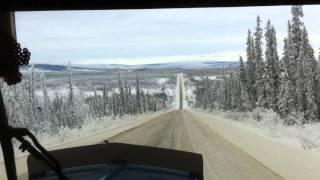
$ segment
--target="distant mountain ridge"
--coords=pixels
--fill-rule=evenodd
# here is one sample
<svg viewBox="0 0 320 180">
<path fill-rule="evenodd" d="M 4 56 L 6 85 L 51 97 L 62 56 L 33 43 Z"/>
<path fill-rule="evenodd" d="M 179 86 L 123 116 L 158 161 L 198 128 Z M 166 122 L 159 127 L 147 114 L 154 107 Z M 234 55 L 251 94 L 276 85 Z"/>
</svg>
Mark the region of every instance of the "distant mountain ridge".
<svg viewBox="0 0 320 180">
<path fill-rule="evenodd" d="M 196 61 L 189 61 L 187 62 L 179 62 L 167 63 L 145 64 L 134 65 L 116 64 L 73 64 L 72 66 L 72 70 L 77 71 L 102 71 L 108 69 L 193 69 L 216 68 L 220 68 L 232 66 L 233 67 L 237 67 L 240 63 L 236 61 L 200 61 L 202 62 Z M 44 64 L 34 64 L 35 71 L 53 72 L 60 71 L 67 71 L 68 66 L 64 65 Z M 22 66 L 21 69 L 23 71 L 29 71 L 32 65 Z"/>
</svg>

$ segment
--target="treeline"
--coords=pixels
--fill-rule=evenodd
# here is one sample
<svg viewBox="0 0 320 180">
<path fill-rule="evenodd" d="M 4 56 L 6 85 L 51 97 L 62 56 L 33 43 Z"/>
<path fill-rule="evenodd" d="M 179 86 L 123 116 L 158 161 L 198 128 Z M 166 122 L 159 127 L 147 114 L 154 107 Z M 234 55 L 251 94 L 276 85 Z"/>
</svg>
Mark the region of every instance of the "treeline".
<svg viewBox="0 0 320 180">
<path fill-rule="evenodd" d="M 34 80 L 36 75 L 32 65 L 30 72 L 29 78 L 14 86 L 8 86 L 1 81 L 0 84 L 3 94 L 10 124 L 14 126 L 22 127 L 26 127 L 36 133 L 56 133 L 60 129 L 65 127 L 72 128 L 80 128 L 85 122 L 100 118 L 102 121 L 105 116 L 114 117 L 121 117 L 125 115 L 132 115 L 161 110 L 167 107 L 167 96 L 163 87 L 160 93 L 149 94 L 149 92 L 145 92 L 140 86 L 139 76 L 136 75 L 135 86 L 131 87 L 127 80 L 122 80 L 119 73 L 118 86 L 119 91 L 111 91 L 111 89 L 117 87 L 109 87 L 107 82 L 101 82 L 101 85 L 93 87 L 93 95 L 85 95 L 82 89 L 73 85 L 71 65 L 69 68 L 69 74 L 66 86 L 66 94 L 56 93 L 53 96 L 49 89 L 48 91 L 45 75 L 41 73 L 41 88 L 36 88 L 36 84 L 40 84 Z"/>
<path fill-rule="evenodd" d="M 277 50 L 277 45 L 276 30 L 268 19 L 264 32 L 261 26 L 261 21 L 259 15 L 257 18 L 255 32 L 248 31 L 246 54 L 246 63 L 241 56 L 239 68 L 233 68 L 225 69 L 222 75 L 217 78 L 217 80 L 211 81 L 208 78 L 196 83 L 196 89 L 194 92 L 196 96 L 196 101 L 195 106 L 205 108 L 217 108 L 225 110 L 251 111 L 257 107 L 267 109 L 271 109 L 279 114 L 281 118 L 285 119 L 293 114 L 301 114 L 304 118 L 304 123 L 317 122 L 320 120 L 320 70 L 311 45 L 309 39 L 307 30 L 301 19 L 303 16 L 303 11 L 302 6 L 292 6 L 291 10 L 292 18 L 288 22 L 288 29 L 286 38 L 284 40 L 284 47 L 282 56 L 280 59 Z M 262 43 L 263 35 L 265 40 L 265 50 L 262 49 Z"/>
</svg>

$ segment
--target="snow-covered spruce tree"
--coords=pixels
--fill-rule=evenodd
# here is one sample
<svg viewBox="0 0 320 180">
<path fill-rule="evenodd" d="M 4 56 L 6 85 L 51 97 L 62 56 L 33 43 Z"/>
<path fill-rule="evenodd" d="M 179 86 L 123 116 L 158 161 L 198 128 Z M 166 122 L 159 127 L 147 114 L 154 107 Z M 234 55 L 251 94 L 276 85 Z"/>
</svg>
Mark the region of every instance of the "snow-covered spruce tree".
<svg viewBox="0 0 320 180">
<path fill-rule="evenodd" d="M 126 110 L 126 106 L 125 97 L 124 90 L 121 79 L 120 72 L 118 76 L 119 94 L 120 92 L 119 96 L 120 96 L 118 100 L 119 102 L 119 108 L 118 106 L 119 111 L 119 115 L 122 116 L 125 114 Z"/>
<path fill-rule="evenodd" d="M 69 91 L 68 98 L 68 102 L 70 106 L 73 106 L 74 104 L 74 93 L 73 84 L 72 75 L 72 71 L 71 62 L 69 62 L 68 65 L 68 73 L 69 73 L 67 85 Z"/>
<path fill-rule="evenodd" d="M 288 72 L 286 72 L 286 69 L 284 69 L 281 76 L 281 82 L 279 95 L 278 102 L 278 112 L 281 118 L 286 118 L 291 112 L 295 112 L 295 96 L 296 96 L 292 83 L 289 79 L 288 76 Z"/>
<path fill-rule="evenodd" d="M 227 99 L 226 104 L 226 110 L 230 110 L 233 109 L 233 102 L 232 87 L 232 83 L 230 67 L 229 68 L 227 72 L 227 76 L 225 77 L 226 79 L 226 101 Z"/>
<path fill-rule="evenodd" d="M 76 112 L 75 103 L 74 88 L 72 76 L 72 70 L 71 63 L 69 60 L 68 67 L 68 75 L 69 73 L 67 85 L 68 91 L 68 97 L 67 104 L 65 104 L 65 110 L 66 116 L 67 118 L 65 119 L 66 123 L 69 128 L 74 128 L 76 125 L 77 121 Z"/>
<path fill-rule="evenodd" d="M 240 85 L 239 74 L 234 70 L 229 67 L 227 74 L 223 75 L 222 82 L 223 80 L 224 102 L 224 109 L 227 110 L 239 110 L 242 105 L 241 98 L 241 89 Z"/>
<path fill-rule="evenodd" d="M 223 75 L 213 85 L 218 87 L 215 91 L 217 95 L 214 101 L 218 102 L 223 110 L 243 110 L 245 96 L 243 92 L 245 84 L 247 84 L 248 100 L 252 103 L 251 107 L 255 107 L 255 102 L 259 107 L 271 109 L 279 113 L 282 118 L 286 119 L 293 111 L 304 115 L 305 123 L 319 121 L 320 117 L 320 68 L 314 56 L 314 51 L 309 41 L 307 30 L 300 19 L 303 15 L 302 6 L 293 6 L 291 11 L 292 17 L 288 24 L 288 35 L 284 41 L 284 48 L 282 60 L 279 61 L 275 28 L 271 24 L 268 20 L 265 35 L 266 43 L 265 58 L 265 62 L 262 56 L 262 30 L 260 27 L 260 17 L 257 18 L 257 22 L 256 31 L 253 38 L 250 31 L 248 32 L 247 45 L 247 61 L 245 67 L 241 58 L 240 61 L 239 73 L 229 70 L 227 73 L 223 68 Z M 200 98 L 206 88 L 205 83 L 201 82 L 197 82 L 195 91 L 196 97 L 196 106 L 201 107 L 206 107 L 206 103 L 203 98 Z M 215 88 L 210 88 L 212 92 Z M 211 96 L 204 95 L 208 98 Z"/>
<path fill-rule="evenodd" d="M 142 113 L 141 102 L 141 96 L 140 91 L 141 91 L 140 87 L 140 83 L 139 78 L 137 73 L 136 75 L 136 103 L 137 103 L 136 105 L 139 113 Z"/>
<path fill-rule="evenodd" d="M 94 111 L 93 117 L 100 117 L 99 105 L 99 101 L 98 97 L 99 98 L 97 94 L 97 89 L 94 85 L 93 88 L 93 93 L 94 91 L 93 101 L 93 113 Z"/>
<path fill-rule="evenodd" d="M 307 31 L 302 22 L 300 18 L 304 16 L 303 15 L 302 6 L 292 6 L 291 12 L 292 16 L 291 22 L 288 23 L 288 35 L 285 40 L 284 51 L 284 55 L 282 59 L 283 67 L 287 74 L 287 78 L 290 83 L 285 83 L 290 85 L 290 92 L 294 92 L 291 97 L 289 96 L 278 96 L 282 98 L 289 98 L 285 101 L 294 101 L 294 103 L 289 103 L 290 107 L 286 108 L 291 110 L 288 113 L 295 111 L 300 112 L 304 114 L 307 121 L 313 121 L 319 117 L 317 99 L 317 90 L 316 81 L 317 73 L 316 69 L 317 65 L 314 55 L 314 52 L 309 42 L 308 37 Z M 290 114 L 281 113 L 283 117 L 285 117 Z"/>
<path fill-rule="evenodd" d="M 60 96 L 56 93 L 52 101 L 52 114 L 56 115 L 55 116 L 55 123 L 54 128 L 55 126 L 58 130 L 61 127 L 66 127 L 67 125 L 67 120 L 66 122 L 67 117 L 65 113 L 66 113 L 65 109 L 64 108 L 64 104 L 65 104 L 61 96 Z"/>
<path fill-rule="evenodd" d="M 205 77 L 200 80 L 195 81 L 196 83 L 196 88 L 193 93 L 196 95 L 195 101 L 195 107 L 201 107 L 202 109 L 206 109 L 210 108 L 210 112 L 214 109 L 233 110 L 239 111 L 243 111 L 243 103 L 241 97 L 241 87 L 240 74 L 236 70 L 229 67 L 227 73 L 224 68 L 222 76 L 218 76 L 216 80 L 209 80 L 209 78 Z"/>
<path fill-rule="evenodd" d="M 3 100 L 6 107 L 7 112 L 7 116 L 10 124 L 11 125 L 15 127 L 25 127 L 30 128 L 30 130 L 34 131 L 33 125 L 32 123 L 34 122 L 30 115 L 31 115 L 31 107 L 29 97 L 29 92 L 27 91 L 29 87 L 29 83 L 24 80 L 19 84 L 17 85 L 8 86 L 4 81 L 0 80 L 0 86 L 3 96 Z"/>
<path fill-rule="evenodd" d="M 125 78 L 124 85 L 124 101 L 126 105 L 125 112 L 126 114 L 130 114 L 128 113 L 129 109 L 128 111 L 129 108 L 128 105 L 129 107 L 128 103 L 129 97 L 128 93 L 129 94 L 127 81 Z"/>
<path fill-rule="evenodd" d="M 246 53 L 247 59 L 246 63 L 247 79 L 248 82 L 247 83 L 249 100 L 250 104 L 250 109 L 254 109 L 256 104 L 256 90 L 254 86 L 256 81 L 256 64 L 255 60 L 254 43 L 252 35 L 250 30 L 248 30 L 248 34 L 247 41 L 246 46 L 247 44 Z"/>
<path fill-rule="evenodd" d="M 302 43 L 301 43 L 298 61 L 302 61 L 302 65 L 304 81 L 304 90 L 305 96 L 304 94 L 303 104 L 304 106 L 301 112 L 303 112 L 305 116 L 305 119 L 309 121 L 314 121 L 317 119 L 318 115 L 318 108 L 316 102 L 316 71 L 317 63 L 314 56 L 314 52 L 313 49 L 310 44 L 308 38 L 308 34 L 306 29 L 304 26 L 301 36 Z"/>
<path fill-rule="evenodd" d="M 221 91 L 222 91 L 221 84 L 221 80 L 218 75 L 216 79 L 214 82 L 214 87 L 213 94 L 214 92 L 213 98 L 214 96 L 214 101 L 212 103 L 212 110 L 215 109 L 221 109 L 222 99 L 222 95 Z"/>
<path fill-rule="evenodd" d="M 220 81 L 219 85 L 220 83 L 220 87 L 218 91 L 219 99 L 219 109 L 221 109 L 225 110 L 226 104 L 226 100 L 227 102 L 226 97 L 227 99 L 226 95 L 227 95 L 226 89 L 226 85 L 225 80 L 223 74 L 220 78 L 219 83 Z"/>
<path fill-rule="evenodd" d="M 296 88 L 295 86 L 295 91 L 297 95 L 297 99 L 296 110 L 303 113 L 306 108 L 305 93 L 306 88 L 305 87 L 305 78 L 306 80 L 304 69 L 306 68 L 304 67 L 305 61 L 305 57 L 303 56 L 306 56 L 305 51 L 300 51 L 300 54 L 296 62 L 296 66 L 295 81 Z"/>
<path fill-rule="evenodd" d="M 218 105 L 218 90 L 220 83 L 219 85 L 219 80 L 216 79 L 212 81 L 212 83 L 210 93 L 210 99 L 211 97 L 210 104 L 210 112 L 214 109 L 218 108 L 217 103 Z"/>
<path fill-rule="evenodd" d="M 152 109 L 151 98 L 149 93 L 147 90 L 147 107 L 148 111 L 152 111 Z"/>
<path fill-rule="evenodd" d="M 136 96 L 132 96 L 131 99 L 132 113 L 133 114 L 137 114 L 138 113 L 137 100 Z"/>
<path fill-rule="evenodd" d="M 316 74 L 316 78 L 315 82 L 316 80 L 315 86 L 316 84 L 315 88 L 317 89 L 315 89 L 316 95 L 315 93 L 316 97 L 316 102 L 318 106 L 318 113 L 319 111 L 320 112 L 320 57 L 320 53 L 319 51 L 318 61 L 317 59 Z M 318 122 L 320 118 L 320 114 L 319 112 L 319 115 L 318 120 Z"/>
<path fill-rule="evenodd" d="M 230 85 L 229 80 L 227 76 L 224 68 L 223 67 L 222 83 L 222 90 L 221 90 L 223 94 L 222 97 L 222 106 L 224 110 L 228 110 L 231 109 L 231 98 Z"/>
<path fill-rule="evenodd" d="M 288 34 L 286 38 L 284 40 L 284 47 L 283 51 L 282 64 L 283 66 L 286 70 L 288 74 L 288 79 L 294 84 L 295 84 L 294 80 L 296 69 L 296 63 L 294 55 L 294 49 L 292 35 L 291 28 L 291 24 L 289 20 L 288 22 Z"/>
<path fill-rule="evenodd" d="M 51 113 L 51 104 L 47 89 L 45 74 L 43 73 L 42 73 L 40 78 L 41 80 L 42 90 L 43 94 L 42 105 L 42 109 L 41 113 L 42 121 L 50 125 L 53 130 L 55 128 L 53 127 L 55 123 Z"/>
<path fill-rule="evenodd" d="M 201 106 L 202 103 L 200 102 L 202 101 L 200 87 L 199 82 L 196 82 L 195 84 L 195 88 L 193 92 L 195 95 L 195 102 L 194 106 L 197 108 Z"/>
<path fill-rule="evenodd" d="M 134 104 L 133 100 L 132 99 L 131 87 L 129 83 L 128 90 L 128 100 L 129 108 L 128 106 L 129 110 L 129 114 L 133 114 L 134 112 L 133 108 Z"/>
<path fill-rule="evenodd" d="M 203 109 L 207 109 L 207 107 L 208 107 L 211 100 L 210 93 L 210 87 L 209 76 L 207 72 L 204 83 L 203 92 L 201 93 L 202 99 L 202 103 Z"/>
<path fill-rule="evenodd" d="M 85 115 L 89 113 L 89 109 L 85 102 L 84 98 L 80 96 L 76 96 L 74 89 L 75 89 L 75 85 L 74 85 L 72 69 L 71 62 L 69 62 L 67 70 L 68 70 L 68 76 L 67 85 L 66 87 L 68 91 L 67 98 L 62 97 L 62 101 L 64 117 L 63 119 L 57 119 L 60 121 L 65 121 L 65 125 L 69 128 L 78 128 L 82 126 L 84 119 L 84 118 L 89 115 Z"/>
<path fill-rule="evenodd" d="M 266 108 L 272 109 L 277 112 L 277 104 L 279 92 L 280 80 L 279 58 L 277 50 L 277 44 L 276 33 L 275 29 L 271 24 L 270 20 L 268 20 L 266 28 L 265 36 L 266 42 L 265 58 L 266 62 L 265 71 L 265 82 Z"/>
<path fill-rule="evenodd" d="M 304 88 L 302 87 L 304 83 L 303 67 L 302 67 L 304 63 L 302 59 L 299 59 L 301 45 L 302 43 L 302 34 L 303 22 L 299 19 L 303 17 L 303 15 L 302 6 L 292 6 L 291 12 L 292 16 L 290 26 L 288 25 L 289 32 L 287 40 L 287 45 L 289 56 L 288 63 L 289 63 L 287 68 L 288 70 L 289 76 L 294 89 L 297 95 L 295 101 L 295 105 L 296 105 L 295 109 L 300 112 L 302 112 L 304 108 L 302 108 L 306 105 L 304 105 L 305 101 L 299 101 L 299 99 L 303 99 L 303 96 L 305 96 L 304 92 Z"/>
<path fill-rule="evenodd" d="M 157 110 L 157 104 L 155 99 L 153 99 L 153 112 L 156 112 Z"/>
<path fill-rule="evenodd" d="M 34 64 L 32 64 L 30 69 L 29 80 L 29 97 L 30 103 L 33 107 L 35 103 L 35 87 L 34 72 Z"/>
<path fill-rule="evenodd" d="M 32 121 L 34 121 L 36 116 L 36 112 L 35 111 L 36 107 L 35 102 L 36 101 L 35 98 L 35 88 L 34 71 L 34 64 L 32 64 L 30 69 L 29 80 L 29 85 L 28 89 L 29 93 L 29 97 L 28 100 L 29 98 L 30 110 L 30 117 Z M 37 122 L 32 122 L 35 123 Z"/>
<path fill-rule="evenodd" d="M 30 123 L 33 125 L 33 129 L 36 133 L 37 132 L 41 131 L 42 127 L 41 127 L 40 123 L 42 119 L 41 117 L 42 111 L 41 106 L 40 108 L 38 100 L 35 94 L 36 89 L 35 74 L 34 68 L 34 64 L 32 64 L 30 69 L 29 80 L 29 85 L 28 89 L 29 93 L 29 106 L 28 108 L 30 109 L 29 112 Z"/>
<path fill-rule="evenodd" d="M 118 95 L 114 94 L 112 96 L 112 104 L 113 118 L 114 118 L 119 114 L 118 110 L 118 106 L 117 102 L 118 104 L 117 96 Z"/>
<path fill-rule="evenodd" d="M 304 14 L 303 15 L 303 10 L 301 5 L 293 5 L 291 9 L 292 18 L 291 21 L 291 29 L 290 27 L 291 32 L 291 36 L 293 43 L 294 58 L 297 59 L 299 55 L 299 51 L 302 41 L 302 33 L 303 23 L 300 18 L 302 18 Z"/>
<path fill-rule="evenodd" d="M 120 75 L 120 72 L 119 74 L 119 93 L 120 97 L 119 101 L 120 100 L 119 102 L 120 106 L 119 108 L 120 112 L 120 116 L 124 116 L 122 115 L 126 114 L 127 109 L 126 105 L 125 96 L 126 96 L 125 94 L 124 87 L 123 87 Z"/>
<path fill-rule="evenodd" d="M 299 101 L 300 96 L 304 96 L 303 89 L 298 87 L 297 81 L 299 81 L 300 85 L 298 86 L 303 86 L 304 81 L 303 74 L 303 68 L 301 67 L 302 61 L 299 62 L 299 59 L 300 50 L 302 41 L 301 37 L 303 24 L 300 18 L 303 17 L 302 6 L 292 6 L 291 11 L 292 17 L 291 22 L 288 23 L 288 35 L 285 41 L 284 52 L 283 60 L 285 69 L 288 74 L 288 78 L 291 82 L 292 87 L 295 92 L 297 96 L 293 97 L 295 98 L 295 106 L 293 109 L 300 111 L 303 109 L 303 102 Z M 300 65 L 298 65 L 298 63 L 300 63 Z M 300 66 L 300 69 L 298 69 L 299 67 Z M 300 75 L 301 79 L 299 77 Z"/>
<path fill-rule="evenodd" d="M 239 74 L 240 86 L 241 94 L 240 98 L 241 103 L 241 107 L 239 107 L 240 111 L 243 111 L 250 110 L 251 106 L 250 105 L 250 101 L 248 93 L 248 84 L 246 68 L 243 61 L 243 59 L 240 55 L 239 62 Z"/>
<path fill-rule="evenodd" d="M 261 23 L 260 17 L 258 16 L 257 18 L 256 31 L 254 34 L 254 46 L 256 69 L 256 81 L 254 87 L 256 88 L 257 96 L 257 105 L 264 108 L 266 107 L 266 103 L 265 84 L 265 66 L 263 58 L 262 47 L 262 29 L 260 25 Z"/>
<path fill-rule="evenodd" d="M 297 110 L 296 103 L 298 102 L 296 92 L 296 78 L 295 80 L 296 74 L 296 61 L 294 58 L 294 49 L 291 30 L 291 26 L 289 22 L 288 24 L 288 36 L 284 41 L 284 48 L 283 55 L 281 63 L 282 68 L 281 72 L 282 72 L 281 78 L 280 93 L 278 97 L 278 106 L 279 104 L 278 111 L 282 118 L 284 118 L 289 115 L 289 113 Z"/>
<path fill-rule="evenodd" d="M 229 64 L 229 73 L 228 71 L 229 75 L 228 78 L 230 90 L 229 89 L 230 93 L 230 103 L 231 101 L 230 109 L 232 109 L 232 110 L 236 108 L 236 102 L 235 91 L 236 93 L 235 84 L 236 84 L 235 81 L 235 75 L 233 71 L 232 72 L 231 68 Z"/>
<path fill-rule="evenodd" d="M 50 105 L 50 101 L 47 89 L 46 80 L 45 74 L 43 73 L 42 73 L 40 78 L 41 78 L 42 89 L 43 93 L 43 104 L 46 105 Z"/>
<path fill-rule="evenodd" d="M 230 75 L 231 86 L 232 102 L 232 110 L 236 110 L 239 111 L 242 106 L 241 95 L 241 88 L 239 78 L 239 74 L 235 71 L 233 69 Z"/>
<path fill-rule="evenodd" d="M 167 97 L 167 96 L 165 92 L 166 88 L 164 83 L 163 82 L 161 89 L 160 97 L 161 99 L 163 108 L 167 108 L 167 103 L 166 105 Z M 144 94 L 142 90 L 141 95 L 143 99 L 144 95 Z M 143 100 L 142 98 L 142 102 L 143 104 Z"/>
<path fill-rule="evenodd" d="M 141 91 L 142 105 L 142 109 L 144 113 L 147 111 L 146 102 L 146 96 L 144 92 L 145 91 Z"/>
<path fill-rule="evenodd" d="M 103 96 L 102 94 L 103 98 L 103 115 L 106 116 L 108 115 L 108 109 L 109 109 L 108 105 L 109 101 L 108 96 L 107 86 L 106 82 L 104 82 L 103 87 Z"/>
</svg>

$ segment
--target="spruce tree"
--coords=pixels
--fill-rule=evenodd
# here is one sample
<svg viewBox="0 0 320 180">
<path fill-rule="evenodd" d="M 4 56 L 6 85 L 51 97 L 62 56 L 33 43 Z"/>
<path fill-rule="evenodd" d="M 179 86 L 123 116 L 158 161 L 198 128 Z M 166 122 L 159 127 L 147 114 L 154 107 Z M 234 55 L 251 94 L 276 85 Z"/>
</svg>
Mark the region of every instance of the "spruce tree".
<svg viewBox="0 0 320 180">
<path fill-rule="evenodd" d="M 303 111 L 305 116 L 305 119 L 309 121 L 314 121 L 317 119 L 318 115 L 318 108 L 316 102 L 316 68 L 317 64 L 314 56 L 314 52 L 313 49 L 310 44 L 308 38 L 308 34 L 306 28 L 304 27 L 301 34 L 301 40 L 302 40 L 300 48 L 300 53 L 298 59 L 300 61 L 302 61 L 303 76 L 304 84 L 304 96 L 303 103 L 304 107 Z"/>
<path fill-rule="evenodd" d="M 299 55 L 299 51 L 302 41 L 302 31 L 303 23 L 300 18 L 302 18 L 304 14 L 303 15 L 303 10 L 301 5 L 293 5 L 291 9 L 292 18 L 291 21 L 291 30 L 293 45 L 294 53 L 294 57 L 295 61 L 297 59 Z"/>
<path fill-rule="evenodd" d="M 74 105 L 74 95 L 73 84 L 72 75 L 72 71 L 71 62 L 69 62 L 68 65 L 68 71 L 69 75 L 67 84 L 68 86 L 69 91 L 68 98 L 68 102 L 70 106 Z"/>
<path fill-rule="evenodd" d="M 244 59 L 240 56 L 239 62 L 240 60 L 239 75 L 240 84 L 241 94 L 240 98 L 241 100 L 241 105 L 240 110 L 243 111 L 248 110 L 248 108 L 250 108 L 248 92 L 248 85 L 247 74 L 245 66 L 243 60 Z"/>
<path fill-rule="evenodd" d="M 286 71 L 284 68 L 283 73 L 281 76 L 281 80 L 279 96 L 278 105 L 278 113 L 279 113 L 281 118 L 286 118 L 291 112 L 295 112 L 295 100 L 294 98 L 296 94 L 295 93 L 292 83 L 289 79 L 288 77 L 288 73 Z"/>
<path fill-rule="evenodd" d="M 265 85 L 265 66 L 262 55 L 262 28 L 260 27 L 261 21 L 259 15 L 257 18 L 256 31 L 254 34 L 255 38 L 254 39 L 255 44 L 254 45 L 255 53 L 256 73 L 256 81 L 254 87 L 256 88 L 257 98 L 257 105 L 261 107 L 266 107 Z"/>
<path fill-rule="evenodd" d="M 268 20 L 268 21 L 265 34 L 266 43 L 265 58 L 266 59 L 265 74 L 266 106 L 266 108 L 269 108 L 275 110 L 273 111 L 277 111 L 277 100 L 279 93 L 280 79 L 279 58 L 277 50 L 277 44 L 276 33 L 274 28 L 271 24 L 270 20 Z"/>
<path fill-rule="evenodd" d="M 140 86 L 140 83 L 139 78 L 137 73 L 136 75 L 136 102 L 137 108 L 139 113 L 142 113 L 141 102 Z"/>
<path fill-rule="evenodd" d="M 126 109 L 126 105 L 125 98 L 124 89 L 122 84 L 121 77 L 120 73 L 119 72 L 118 78 L 119 94 L 120 92 L 118 102 L 119 106 L 118 107 L 119 111 L 119 115 L 122 117 L 125 113 Z"/>
<path fill-rule="evenodd" d="M 54 124 L 54 122 L 52 122 L 53 119 L 51 115 L 51 109 L 50 104 L 51 104 L 48 93 L 47 89 L 46 80 L 44 73 L 42 73 L 40 78 L 41 80 L 43 94 L 42 117 L 43 122 L 47 122 L 51 124 Z"/>
<path fill-rule="evenodd" d="M 254 86 L 256 81 L 256 65 L 254 51 L 254 43 L 252 35 L 250 30 L 248 30 L 247 43 L 246 53 L 247 59 L 246 63 L 247 79 L 248 94 L 250 110 L 255 108 L 256 98 L 256 90 Z"/>
<path fill-rule="evenodd" d="M 108 112 L 107 113 L 108 106 L 107 108 L 108 100 L 108 94 L 106 82 L 104 82 L 103 87 L 103 98 L 102 96 L 103 100 L 102 99 L 103 103 L 103 115 L 106 116 Z"/>
</svg>

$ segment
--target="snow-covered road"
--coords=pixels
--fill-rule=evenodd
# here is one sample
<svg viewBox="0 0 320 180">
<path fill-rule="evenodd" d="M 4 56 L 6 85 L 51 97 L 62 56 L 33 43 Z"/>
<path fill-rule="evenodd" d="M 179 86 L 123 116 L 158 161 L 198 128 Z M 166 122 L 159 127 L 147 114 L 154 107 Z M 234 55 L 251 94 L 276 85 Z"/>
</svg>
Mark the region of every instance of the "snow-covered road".
<svg viewBox="0 0 320 180">
<path fill-rule="evenodd" d="M 178 75 L 177 73 L 177 81 L 175 95 L 175 99 L 176 97 L 175 102 L 176 104 L 175 109 L 182 109 L 186 108 L 185 93 L 184 83 L 183 74 L 179 73 Z"/>
</svg>

